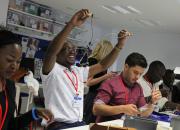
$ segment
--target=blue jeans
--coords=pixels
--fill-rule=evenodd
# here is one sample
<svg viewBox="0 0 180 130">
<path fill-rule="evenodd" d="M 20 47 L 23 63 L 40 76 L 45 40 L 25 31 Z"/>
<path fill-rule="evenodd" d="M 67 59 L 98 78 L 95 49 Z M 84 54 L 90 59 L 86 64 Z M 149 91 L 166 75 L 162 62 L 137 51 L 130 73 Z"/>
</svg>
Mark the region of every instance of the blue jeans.
<svg viewBox="0 0 180 130">
<path fill-rule="evenodd" d="M 47 130 L 57 130 L 69 128 L 81 126 L 86 125 L 84 121 L 80 122 L 70 123 L 56 122 L 58 121 L 54 122 L 49 125 L 48 126 L 46 129 Z"/>
</svg>

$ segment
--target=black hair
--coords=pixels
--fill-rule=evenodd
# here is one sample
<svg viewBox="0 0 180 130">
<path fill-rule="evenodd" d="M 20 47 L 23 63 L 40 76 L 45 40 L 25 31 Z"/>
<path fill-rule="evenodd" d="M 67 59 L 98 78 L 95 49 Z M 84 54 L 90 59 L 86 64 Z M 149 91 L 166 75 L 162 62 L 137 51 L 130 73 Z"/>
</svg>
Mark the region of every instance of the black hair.
<svg viewBox="0 0 180 130">
<path fill-rule="evenodd" d="M 160 61 L 157 60 L 152 62 L 151 63 L 149 66 L 149 70 L 148 68 L 147 74 L 149 78 L 150 82 L 155 83 L 163 79 L 163 77 L 166 71 L 165 65 Z"/>
<path fill-rule="evenodd" d="M 136 52 L 132 52 L 134 53 L 129 54 L 126 59 L 125 62 L 126 65 L 127 63 L 129 67 L 139 66 L 145 68 L 147 67 L 147 63 L 146 59 L 143 55 Z"/>
<path fill-rule="evenodd" d="M 0 48 L 2 48 L 7 45 L 13 44 L 17 44 L 21 46 L 23 46 L 21 44 L 21 40 L 13 33 L 10 31 L 3 28 L 1 28 L 0 31 Z"/>
<path fill-rule="evenodd" d="M 160 74 L 164 74 L 162 75 L 163 77 L 166 71 L 165 65 L 160 61 L 157 60 L 152 62 L 151 63 L 149 66 L 149 67 L 148 71 L 151 72 L 156 72 Z"/>
<path fill-rule="evenodd" d="M 163 80 L 164 84 L 166 84 L 168 86 L 172 86 L 175 79 L 175 75 L 173 70 L 169 69 L 167 69 L 164 76 L 163 75 Z"/>
</svg>

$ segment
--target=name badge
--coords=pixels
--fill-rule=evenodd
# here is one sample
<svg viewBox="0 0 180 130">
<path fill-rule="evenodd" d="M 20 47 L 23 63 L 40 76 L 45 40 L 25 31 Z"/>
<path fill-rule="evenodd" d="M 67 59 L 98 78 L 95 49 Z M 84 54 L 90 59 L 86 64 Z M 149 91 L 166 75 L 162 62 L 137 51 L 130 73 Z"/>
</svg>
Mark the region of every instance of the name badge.
<svg viewBox="0 0 180 130">
<path fill-rule="evenodd" d="M 80 108 L 82 103 L 82 97 L 78 95 L 74 96 L 74 97 L 72 105 L 73 108 Z"/>
</svg>

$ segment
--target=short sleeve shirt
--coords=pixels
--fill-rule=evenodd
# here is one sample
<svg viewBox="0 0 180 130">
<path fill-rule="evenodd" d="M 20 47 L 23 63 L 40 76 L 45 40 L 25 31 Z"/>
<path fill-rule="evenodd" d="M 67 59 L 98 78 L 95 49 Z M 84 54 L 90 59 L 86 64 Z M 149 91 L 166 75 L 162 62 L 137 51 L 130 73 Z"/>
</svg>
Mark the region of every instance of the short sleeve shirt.
<svg viewBox="0 0 180 130">
<path fill-rule="evenodd" d="M 83 113 L 83 102 L 84 86 L 84 82 L 87 81 L 89 69 L 89 67 L 82 67 L 72 66 L 70 71 L 65 67 L 57 63 L 55 63 L 54 67 L 48 75 L 45 75 L 41 74 L 42 79 L 43 91 L 45 99 L 45 107 L 50 110 L 51 110 L 54 115 L 55 120 L 62 122 L 69 123 L 73 123 L 78 121 L 82 121 Z M 75 98 L 79 100 L 80 100 L 80 102 L 77 107 L 73 107 L 73 103 Z M 78 89 L 76 92 L 74 85 L 71 83 L 73 82 L 74 84 L 78 83 Z M 77 92 L 78 94 L 78 98 L 76 98 Z"/>
</svg>

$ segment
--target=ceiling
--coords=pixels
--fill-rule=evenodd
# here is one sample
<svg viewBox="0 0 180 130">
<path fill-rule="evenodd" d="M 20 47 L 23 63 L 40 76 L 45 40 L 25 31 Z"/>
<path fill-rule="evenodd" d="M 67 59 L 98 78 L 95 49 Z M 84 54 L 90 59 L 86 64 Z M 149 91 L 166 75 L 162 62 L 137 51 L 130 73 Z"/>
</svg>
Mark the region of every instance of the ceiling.
<svg viewBox="0 0 180 130">
<path fill-rule="evenodd" d="M 83 8 L 87 8 L 94 13 L 94 23 L 102 27 L 106 27 L 110 29 L 118 29 L 127 28 L 128 30 L 137 31 L 156 31 L 165 32 L 180 33 L 180 0 L 33 0 L 39 3 L 47 5 L 56 9 L 58 9 L 72 15 L 78 10 L 82 9 Z M 108 6 L 114 6 L 118 5 L 123 7 L 132 6 L 137 9 L 141 12 L 140 14 L 134 13 L 132 11 L 128 14 L 124 14 L 119 12 L 115 13 L 110 12 L 103 8 L 102 7 L 103 5 Z M 145 21 L 146 23 L 141 22 L 144 20 L 149 20 L 147 21 L 151 23 L 150 24 Z"/>
</svg>

